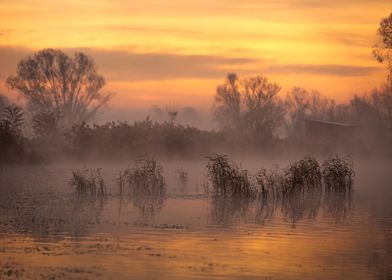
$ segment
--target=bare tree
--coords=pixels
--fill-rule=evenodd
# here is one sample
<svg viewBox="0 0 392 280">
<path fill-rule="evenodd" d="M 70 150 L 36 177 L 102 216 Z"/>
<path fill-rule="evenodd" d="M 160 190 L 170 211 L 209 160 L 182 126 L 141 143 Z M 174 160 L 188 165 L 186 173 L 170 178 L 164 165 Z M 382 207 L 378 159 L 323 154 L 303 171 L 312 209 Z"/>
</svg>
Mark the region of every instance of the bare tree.
<svg viewBox="0 0 392 280">
<path fill-rule="evenodd" d="M 372 96 L 373 105 L 379 113 L 384 122 L 385 128 L 388 133 L 388 137 L 392 139 L 392 13 L 387 17 L 382 19 L 378 31 L 378 37 L 379 41 L 373 50 L 373 54 L 376 59 L 381 63 L 385 64 L 388 71 L 387 78 L 387 83 L 381 87 L 381 89 L 375 91 Z"/>
<path fill-rule="evenodd" d="M 214 116 L 218 122 L 223 128 L 228 129 L 238 129 L 240 126 L 240 119 L 241 95 L 239 91 L 239 79 L 236 73 L 229 73 L 225 82 L 217 87 L 215 98 L 214 111 Z"/>
<path fill-rule="evenodd" d="M 6 82 L 9 88 L 18 90 L 23 96 L 27 100 L 29 108 L 34 112 L 47 113 L 55 113 L 60 112 L 63 117 L 64 125 L 68 127 L 74 124 L 89 120 L 110 100 L 112 94 L 101 91 L 105 84 L 105 79 L 97 71 L 94 61 L 88 56 L 80 52 L 76 52 L 72 58 L 58 49 L 44 49 L 20 61 L 17 67 L 17 74 L 9 77 Z"/>
<path fill-rule="evenodd" d="M 381 63 L 385 64 L 388 70 L 388 86 L 392 88 L 392 13 L 387 17 L 382 19 L 378 31 L 378 41 L 376 45 L 373 50 L 373 54 L 376 59 Z"/>
<path fill-rule="evenodd" d="M 389 139 L 392 139 L 392 87 L 387 85 L 375 90 L 374 90 L 370 97 L 370 101 L 378 117 L 383 125 L 384 132 Z"/>
<path fill-rule="evenodd" d="M 234 73 L 229 73 L 226 82 L 218 87 L 215 98 L 215 108 L 214 115 L 221 126 L 225 129 L 230 129 L 247 133 L 249 135 L 258 139 L 267 139 L 272 137 L 274 130 L 278 128 L 283 122 L 284 114 L 284 109 L 279 98 L 278 99 L 277 94 L 281 89 L 276 83 L 270 83 L 267 78 L 261 76 L 257 76 L 241 79 Z"/>
<path fill-rule="evenodd" d="M 257 76 L 243 79 L 241 83 L 244 108 L 243 109 L 243 125 L 251 134 L 259 139 L 263 138 L 265 140 L 272 138 L 274 130 L 282 125 L 284 117 L 284 108 L 277 97 L 277 93 L 281 90 L 280 86 L 275 83 L 270 83 L 267 78 L 260 76 Z"/>
<path fill-rule="evenodd" d="M 334 100 L 326 98 L 317 91 L 312 91 L 310 92 L 302 88 L 294 87 L 287 95 L 285 102 L 288 112 L 293 122 L 295 122 L 303 118 L 309 118 L 323 120 L 333 120 L 336 118 L 335 113 L 336 104 L 335 104 Z"/>
</svg>

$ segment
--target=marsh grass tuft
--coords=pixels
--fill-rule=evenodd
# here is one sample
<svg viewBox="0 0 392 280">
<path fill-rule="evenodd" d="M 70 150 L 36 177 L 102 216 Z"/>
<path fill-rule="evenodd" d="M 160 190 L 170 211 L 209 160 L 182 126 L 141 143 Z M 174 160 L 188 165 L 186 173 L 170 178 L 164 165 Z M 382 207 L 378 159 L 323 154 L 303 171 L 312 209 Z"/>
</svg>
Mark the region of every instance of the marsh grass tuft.
<svg viewBox="0 0 392 280">
<path fill-rule="evenodd" d="M 291 163 L 289 167 L 281 170 L 277 167 L 273 170 L 269 170 L 262 168 L 254 175 L 249 175 L 247 170 L 243 170 L 236 164 L 230 161 L 226 155 L 213 154 L 208 157 L 208 162 L 207 166 L 208 176 L 212 184 L 211 194 L 216 197 L 243 198 L 254 198 L 258 197 L 264 199 L 270 198 L 281 199 L 285 199 L 302 194 L 315 194 L 330 191 L 342 191 L 351 190 L 354 175 L 353 164 L 349 160 L 343 159 L 337 157 L 326 160 L 321 167 L 318 162 L 314 157 L 306 157 L 296 162 Z"/>
<path fill-rule="evenodd" d="M 279 197 L 282 192 L 282 188 L 284 185 L 284 176 L 279 171 L 277 167 L 275 170 L 266 170 L 265 168 L 261 168 L 254 177 L 255 178 L 257 193 L 264 199 L 268 197 Z"/>
<path fill-rule="evenodd" d="M 285 173 L 284 185 L 283 190 L 283 195 L 288 195 L 306 191 L 311 190 L 320 190 L 322 187 L 322 179 L 320 166 L 316 159 L 312 157 L 306 157 L 301 160 L 297 162 L 292 163 Z"/>
<path fill-rule="evenodd" d="M 254 197 L 256 193 L 251 184 L 248 178 L 248 170 L 243 170 L 236 164 L 230 161 L 226 155 L 213 154 L 207 157 L 209 161 L 207 165 L 208 177 L 212 183 L 212 192 L 214 196 L 219 197 L 226 197 L 249 198 Z"/>
<path fill-rule="evenodd" d="M 137 161 L 134 167 L 121 171 L 119 175 L 116 179 L 116 185 L 118 186 L 120 195 L 128 194 L 131 195 L 134 206 L 141 210 L 142 214 L 146 216 L 152 216 L 155 212 L 163 207 L 166 197 L 166 184 L 163 175 L 163 169 L 156 159 L 147 157 L 143 157 Z"/>
<path fill-rule="evenodd" d="M 119 189 L 120 194 L 123 194 L 127 185 L 128 189 L 132 195 L 156 195 L 165 194 L 166 190 L 166 185 L 165 180 L 163 176 L 163 169 L 156 159 L 146 157 L 138 160 L 133 168 L 130 168 L 120 172 L 119 176 L 116 180 L 117 185 Z"/>
<path fill-rule="evenodd" d="M 81 170 L 76 171 L 72 171 L 72 177 L 70 181 L 70 185 L 74 187 L 77 194 L 82 195 L 93 195 L 99 197 L 103 197 L 107 195 L 106 186 L 101 174 L 101 167 L 96 169 L 87 169 L 80 171 Z"/>
<path fill-rule="evenodd" d="M 355 174 L 353 167 L 353 161 L 350 159 L 339 158 L 338 156 L 330 158 L 324 161 L 322 167 L 322 174 L 325 187 L 326 191 L 338 191 L 343 192 L 350 191 L 352 187 Z"/>
<path fill-rule="evenodd" d="M 181 168 L 175 171 L 175 175 L 176 175 L 179 181 L 183 186 L 187 185 L 188 181 L 188 172 Z"/>
</svg>

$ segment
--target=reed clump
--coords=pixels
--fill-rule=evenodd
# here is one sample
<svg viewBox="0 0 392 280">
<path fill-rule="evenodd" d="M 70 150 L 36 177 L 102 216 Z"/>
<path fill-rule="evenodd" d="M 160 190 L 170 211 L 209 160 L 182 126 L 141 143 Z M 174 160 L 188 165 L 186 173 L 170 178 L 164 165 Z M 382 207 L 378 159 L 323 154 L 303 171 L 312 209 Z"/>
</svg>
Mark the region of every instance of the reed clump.
<svg viewBox="0 0 392 280">
<path fill-rule="evenodd" d="M 161 210 L 165 202 L 166 198 L 166 184 L 163 175 L 163 168 L 156 159 L 147 157 L 145 157 L 138 160 L 133 168 L 130 168 L 120 172 L 119 176 L 116 179 L 116 185 L 118 186 L 120 195 L 126 194 L 130 195 L 133 205 L 140 210 L 143 216 L 150 217 L 156 212 Z"/>
<path fill-rule="evenodd" d="M 188 172 L 181 168 L 175 171 L 175 173 L 178 179 L 182 185 L 186 185 L 188 182 Z"/>
<path fill-rule="evenodd" d="M 138 160 L 133 168 L 130 168 L 120 172 L 119 176 L 116 180 L 117 185 L 119 188 L 120 195 L 124 193 L 127 186 L 132 196 L 133 195 L 141 195 L 145 196 L 154 195 L 164 195 L 166 192 L 166 185 L 165 180 L 163 176 L 163 169 L 156 159 L 152 158 L 143 158 Z"/>
<path fill-rule="evenodd" d="M 326 160 L 321 167 L 315 158 L 309 156 L 295 162 L 291 163 L 289 167 L 284 169 L 275 168 L 275 170 L 269 170 L 262 168 L 254 175 L 249 175 L 247 170 L 243 170 L 237 165 L 229 160 L 226 155 L 214 154 L 208 157 L 208 162 L 207 166 L 208 176 L 212 184 L 212 194 L 217 197 L 244 198 L 253 198 L 257 197 L 265 199 L 267 198 L 284 199 L 297 195 L 321 193 L 328 191 L 344 191 L 351 190 L 354 174 L 353 165 L 352 161 L 336 157 Z"/>
<path fill-rule="evenodd" d="M 208 177 L 212 183 L 212 192 L 215 197 L 245 198 L 250 198 L 255 197 L 256 193 L 251 184 L 248 177 L 248 170 L 243 170 L 236 164 L 230 161 L 226 155 L 213 154 L 207 157 L 208 161 L 207 167 Z"/>
<path fill-rule="evenodd" d="M 326 191 L 339 191 L 343 192 L 350 191 L 352 187 L 355 174 L 353 166 L 353 161 L 349 159 L 340 158 L 337 156 L 328 159 L 323 162 L 322 169 L 322 174 L 325 187 Z"/>
<path fill-rule="evenodd" d="M 70 181 L 70 185 L 74 187 L 76 194 L 83 195 L 91 195 L 101 197 L 103 197 L 107 195 L 106 185 L 102 177 L 101 172 L 101 168 L 94 169 L 92 168 L 90 169 L 72 171 L 72 177 Z"/>
<path fill-rule="evenodd" d="M 261 168 L 257 173 L 255 176 L 255 180 L 256 188 L 260 196 L 264 199 L 268 197 L 279 197 L 282 192 L 282 189 L 284 185 L 284 178 L 283 174 L 279 173 L 279 170 L 266 170 L 265 168 Z"/>
<path fill-rule="evenodd" d="M 299 161 L 292 163 L 285 173 L 284 186 L 282 189 L 284 195 L 288 194 L 292 194 L 309 190 L 319 190 L 322 186 L 322 177 L 320 165 L 314 157 L 305 157 Z"/>
</svg>

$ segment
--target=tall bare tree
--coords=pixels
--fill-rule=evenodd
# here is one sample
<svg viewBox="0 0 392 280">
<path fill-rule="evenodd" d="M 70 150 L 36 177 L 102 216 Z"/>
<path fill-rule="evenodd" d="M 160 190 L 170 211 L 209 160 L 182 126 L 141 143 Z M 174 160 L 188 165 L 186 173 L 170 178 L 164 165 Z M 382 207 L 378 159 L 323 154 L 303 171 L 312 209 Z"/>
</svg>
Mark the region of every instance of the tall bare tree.
<svg viewBox="0 0 392 280">
<path fill-rule="evenodd" d="M 387 17 L 382 19 L 378 31 L 378 41 L 376 45 L 373 50 L 373 54 L 376 59 L 381 63 L 385 64 L 388 70 L 388 86 L 392 88 L 392 13 Z"/>
<path fill-rule="evenodd" d="M 112 94 L 101 91 L 105 84 L 105 80 L 103 76 L 98 73 L 94 61 L 88 56 L 81 52 L 77 52 L 71 57 L 60 50 L 54 49 L 44 49 L 22 60 L 18 63 L 16 75 L 10 76 L 6 82 L 9 88 L 18 90 L 23 96 L 27 100 L 29 108 L 35 113 L 46 113 L 51 114 L 56 113 L 61 115 L 65 126 L 70 126 L 74 124 L 89 120 L 110 100 Z"/>
<path fill-rule="evenodd" d="M 378 31 L 378 37 L 379 41 L 373 50 L 373 54 L 376 59 L 381 63 L 385 64 L 388 71 L 387 79 L 387 83 L 381 87 L 381 89 L 374 92 L 372 97 L 374 105 L 381 115 L 384 121 L 386 130 L 388 131 L 388 137 L 392 140 L 392 13 L 387 17 L 382 19 Z"/>
<path fill-rule="evenodd" d="M 285 102 L 289 114 L 293 122 L 295 122 L 303 118 L 309 118 L 321 120 L 335 120 L 336 118 L 335 113 L 336 105 L 333 99 L 329 99 L 322 95 L 317 91 L 308 91 L 302 88 L 298 87 L 294 87 L 287 95 Z"/>
<path fill-rule="evenodd" d="M 244 106 L 243 111 L 243 125 L 251 134 L 259 139 L 269 140 L 273 136 L 274 130 L 282 125 L 284 117 L 284 108 L 281 103 L 280 99 L 276 97 L 281 88 L 278 84 L 269 82 L 268 79 L 262 76 L 255 76 L 253 77 L 242 79 L 243 103 Z"/>
<path fill-rule="evenodd" d="M 228 129 L 238 129 L 240 126 L 240 116 L 241 98 L 241 94 L 239 91 L 239 79 L 236 73 L 229 73 L 225 82 L 217 87 L 215 98 L 214 111 L 214 116 L 218 122 L 223 128 Z"/>
<path fill-rule="evenodd" d="M 278 99 L 277 94 L 281 89 L 276 83 L 270 83 L 267 78 L 261 76 L 257 76 L 241 79 L 234 73 L 229 73 L 226 82 L 218 87 L 215 98 L 215 108 L 214 115 L 223 128 L 237 130 L 245 133 L 252 137 L 259 139 L 270 139 L 275 129 L 282 125 L 284 114 L 284 109 L 279 98 Z"/>
</svg>

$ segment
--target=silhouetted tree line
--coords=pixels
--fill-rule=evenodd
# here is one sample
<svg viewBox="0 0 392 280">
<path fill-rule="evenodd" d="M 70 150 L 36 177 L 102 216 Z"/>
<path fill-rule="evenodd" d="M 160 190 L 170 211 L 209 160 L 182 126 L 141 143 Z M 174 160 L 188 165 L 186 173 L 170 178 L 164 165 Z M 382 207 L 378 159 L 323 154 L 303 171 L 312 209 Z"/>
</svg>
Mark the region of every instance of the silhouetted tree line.
<svg viewBox="0 0 392 280">
<path fill-rule="evenodd" d="M 387 85 L 375 90 L 371 94 L 355 95 L 349 102 L 342 104 L 337 104 L 334 100 L 326 98 L 316 91 L 309 91 L 295 86 L 284 98 L 277 95 L 280 90 L 279 84 L 269 82 L 267 78 L 259 76 L 241 79 L 234 73 L 229 73 L 225 82 L 217 88 L 217 92 L 215 97 L 214 116 L 221 129 L 229 135 L 235 135 L 238 141 L 252 142 L 256 144 L 270 144 L 282 138 L 306 142 L 315 140 L 302 129 L 304 122 L 308 120 L 330 123 L 332 125 L 352 125 L 356 127 L 356 132 L 351 135 L 362 143 L 378 140 L 385 144 L 392 143 L 392 88 Z"/>
<path fill-rule="evenodd" d="M 243 78 L 234 73 L 229 73 L 225 81 L 217 87 L 214 103 L 214 117 L 220 128 L 219 132 L 209 131 L 202 131 L 197 128 L 175 124 L 178 111 L 172 107 L 167 108 L 168 121 L 160 123 L 153 122 L 148 118 L 144 121 L 131 124 L 123 122 L 111 122 L 101 125 L 89 125 L 98 111 L 110 100 L 112 94 L 104 91 L 105 79 L 99 74 L 92 58 L 82 53 L 76 53 L 71 57 L 59 50 L 47 49 L 38 52 L 20 61 L 15 75 L 11 75 L 6 82 L 9 88 L 18 90 L 26 102 L 26 119 L 22 108 L 12 104 L 5 96 L 0 95 L 0 141 L 1 163 L 26 157 L 26 150 L 31 151 L 37 148 L 41 152 L 51 147 L 55 150 L 62 150 L 75 155 L 104 155 L 108 157 L 115 157 L 151 153 L 187 156 L 193 154 L 207 154 L 216 149 L 251 149 L 258 148 L 266 150 L 278 146 L 284 146 L 308 148 L 312 145 L 318 148 L 324 144 L 333 142 L 331 138 L 337 138 L 337 134 L 332 134 L 326 139 L 317 139 L 306 130 L 306 122 L 311 121 L 317 124 L 342 127 L 355 127 L 355 132 L 347 139 L 348 145 L 371 149 L 375 147 L 390 151 L 392 141 L 392 14 L 381 21 L 378 31 L 379 41 L 373 51 L 374 57 L 387 68 L 387 80 L 383 85 L 369 94 L 356 95 L 347 103 L 339 104 L 317 92 L 296 87 L 282 97 L 280 86 L 261 75 Z M 28 137 L 22 133 L 27 131 L 33 135 Z"/>
</svg>

